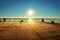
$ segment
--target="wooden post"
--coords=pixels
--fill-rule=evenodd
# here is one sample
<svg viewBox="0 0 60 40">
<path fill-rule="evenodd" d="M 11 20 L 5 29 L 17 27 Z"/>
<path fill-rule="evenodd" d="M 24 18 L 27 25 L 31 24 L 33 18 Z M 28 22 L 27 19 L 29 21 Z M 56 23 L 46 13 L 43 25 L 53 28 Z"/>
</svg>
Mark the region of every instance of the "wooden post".
<svg viewBox="0 0 60 40">
<path fill-rule="evenodd" d="M 41 22 L 44 22 L 44 18 L 42 18 Z"/>
<path fill-rule="evenodd" d="M 1 23 L 1 18 L 0 21 Z"/>
<path fill-rule="evenodd" d="M 23 20 L 19 21 L 22 22 L 23 22 Z"/>
<path fill-rule="evenodd" d="M 51 23 L 55 23 L 55 19 L 54 18 L 52 22 L 51 20 Z"/>
<path fill-rule="evenodd" d="M 3 22 L 6 22 L 6 19 L 4 17 Z"/>
<path fill-rule="evenodd" d="M 51 21 L 51 23 L 54 23 L 54 21 Z"/>
</svg>

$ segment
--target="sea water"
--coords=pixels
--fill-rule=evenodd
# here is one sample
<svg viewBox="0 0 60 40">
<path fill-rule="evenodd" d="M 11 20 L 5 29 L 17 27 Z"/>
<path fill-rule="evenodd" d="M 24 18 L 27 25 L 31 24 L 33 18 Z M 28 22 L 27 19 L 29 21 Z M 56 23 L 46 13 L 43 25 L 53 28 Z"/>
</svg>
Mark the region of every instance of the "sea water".
<svg viewBox="0 0 60 40">
<path fill-rule="evenodd" d="M 8 23 L 9 22 L 18 22 L 22 20 L 27 21 L 28 21 L 29 18 L 5 18 Z M 60 18 L 44 18 L 44 23 L 45 22 L 49 22 L 54 21 L 56 23 L 60 23 Z M 43 18 L 31 18 L 32 20 L 41 22 L 41 21 Z M 4 22 L 3 21 L 4 18 L 0 18 L 0 22 Z"/>
</svg>

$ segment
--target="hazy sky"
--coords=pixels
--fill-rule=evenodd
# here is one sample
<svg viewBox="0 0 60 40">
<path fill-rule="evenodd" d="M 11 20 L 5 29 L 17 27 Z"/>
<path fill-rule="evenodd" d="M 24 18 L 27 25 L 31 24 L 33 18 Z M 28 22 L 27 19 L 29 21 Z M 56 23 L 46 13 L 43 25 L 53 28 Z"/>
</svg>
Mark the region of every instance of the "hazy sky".
<svg viewBox="0 0 60 40">
<path fill-rule="evenodd" d="M 28 11 L 30 8 L 34 11 L 34 15 L 37 16 L 48 16 L 46 17 L 51 16 L 58 16 L 59 18 L 60 14 L 60 0 L 0 0 L 0 16 L 6 17 L 7 15 L 7 17 L 10 16 L 26 16 Z"/>
</svg>

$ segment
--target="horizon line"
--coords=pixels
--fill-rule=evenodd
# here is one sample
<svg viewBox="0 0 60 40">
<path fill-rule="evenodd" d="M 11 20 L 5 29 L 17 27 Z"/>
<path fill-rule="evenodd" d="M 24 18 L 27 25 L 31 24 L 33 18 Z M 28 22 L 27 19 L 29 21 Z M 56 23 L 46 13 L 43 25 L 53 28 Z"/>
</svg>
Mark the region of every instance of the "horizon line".
<svg viewBox="0 0 60 40">
<path fill-rule="evenodd" d="M 53 16 L 49 17 L 45 17 L 47 16 L 43 17 L 42 16 L 36 17 L 30 17 L 22 16 L 24 17 L 20 16 L 15 17 L 9 16 L 11 17 L 0 17 L 1 18 L 60 18 L 60 17 L 51 17 Z"/>
</svg>

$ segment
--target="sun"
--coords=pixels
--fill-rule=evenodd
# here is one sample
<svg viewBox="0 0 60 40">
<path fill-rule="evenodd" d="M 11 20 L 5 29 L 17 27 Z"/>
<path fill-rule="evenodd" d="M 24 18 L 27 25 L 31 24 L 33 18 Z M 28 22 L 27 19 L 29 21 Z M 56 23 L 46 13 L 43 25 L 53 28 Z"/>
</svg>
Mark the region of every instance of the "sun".
<svg viewBox="0 0 60 40">
<path fill-rule="evenodd" d="M 32 9 L 31 8 L 28 12 L 29 17 L 30 16 L 34 14 L 32 13 L 34 13 Z"/>
</svg>

